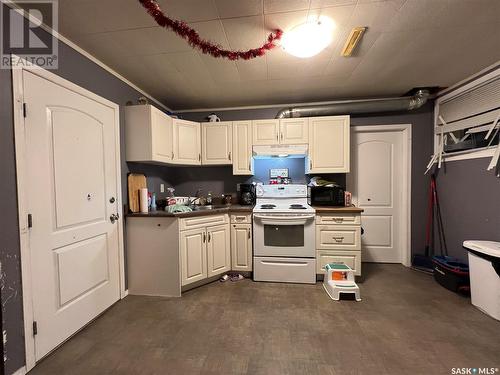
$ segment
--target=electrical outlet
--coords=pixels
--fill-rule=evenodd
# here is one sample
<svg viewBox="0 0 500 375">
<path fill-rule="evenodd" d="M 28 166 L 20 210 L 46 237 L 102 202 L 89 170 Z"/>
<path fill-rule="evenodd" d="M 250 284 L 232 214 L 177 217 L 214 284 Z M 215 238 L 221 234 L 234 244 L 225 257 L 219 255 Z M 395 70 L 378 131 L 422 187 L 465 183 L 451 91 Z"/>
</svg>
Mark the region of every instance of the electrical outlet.
<svg viewBox="0 0 500 375">
<path fill-rule="evenodd" d="M 160 192 L 163 193 L 165 192 L 165 185 L 164 184 L 160 184 Z"/>
</svg>

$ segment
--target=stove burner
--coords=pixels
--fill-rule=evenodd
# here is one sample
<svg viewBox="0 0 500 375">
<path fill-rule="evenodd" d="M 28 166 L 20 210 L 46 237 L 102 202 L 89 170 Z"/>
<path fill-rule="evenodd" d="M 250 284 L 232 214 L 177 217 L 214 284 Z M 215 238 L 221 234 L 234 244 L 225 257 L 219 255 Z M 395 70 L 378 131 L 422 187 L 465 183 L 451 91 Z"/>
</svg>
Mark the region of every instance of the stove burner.
<svg viewBox="0 0 500 375">
<path fill-rule="evenodd" d="M 290 209 L 306 209 L 306 207 L 302 206 L 304 205 L 298 204 L 291 204 L 290 207 Z"/>
<path fill-rule="evenodd" d="M 273 209 L 277 206 L 273 204 L 263 204 L 259 207 L 262 209 Z"/>
</svg>

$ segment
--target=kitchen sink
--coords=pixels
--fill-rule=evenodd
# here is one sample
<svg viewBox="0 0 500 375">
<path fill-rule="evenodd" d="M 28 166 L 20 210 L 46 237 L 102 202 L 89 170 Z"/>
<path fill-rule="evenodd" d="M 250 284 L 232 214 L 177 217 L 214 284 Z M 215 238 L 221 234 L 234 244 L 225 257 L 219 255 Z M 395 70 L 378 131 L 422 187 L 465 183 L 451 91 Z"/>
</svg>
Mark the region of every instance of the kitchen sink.
<svg viewBox="0 0 500 375">
<path fill-rule="evenodd" d="M 195 211 L 201 211 L 212 210 L 216 209 L 225 208 L 229 206 L 223 205 L 206 205 L 204 206 L 191 206 L 192 210 Z"/>
</svg>

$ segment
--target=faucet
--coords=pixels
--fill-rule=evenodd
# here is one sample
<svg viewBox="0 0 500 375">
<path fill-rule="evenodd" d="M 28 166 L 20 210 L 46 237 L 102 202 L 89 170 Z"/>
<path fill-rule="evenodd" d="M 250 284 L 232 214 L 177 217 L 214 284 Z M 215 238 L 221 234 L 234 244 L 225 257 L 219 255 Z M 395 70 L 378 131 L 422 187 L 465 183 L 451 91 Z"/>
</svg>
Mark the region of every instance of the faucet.
<svg viewBox="0 0 500 375">
<path fill-rule="evenodd" d="M 192 200 L 188 198 L 187 206 L 193 206 L 195 201 L 199 198 L 199 194 L 201 193 L 202 189 L 200 188 L 199 187 L 196 191 Z"/>
</svg>

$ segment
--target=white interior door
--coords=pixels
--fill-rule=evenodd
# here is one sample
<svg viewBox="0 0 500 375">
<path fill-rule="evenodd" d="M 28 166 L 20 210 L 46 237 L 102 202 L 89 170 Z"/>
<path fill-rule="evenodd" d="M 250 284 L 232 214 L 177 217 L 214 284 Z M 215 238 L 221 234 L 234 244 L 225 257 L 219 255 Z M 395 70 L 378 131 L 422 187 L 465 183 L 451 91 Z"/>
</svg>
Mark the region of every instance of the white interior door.
<svg viewBox="0 0 500 375">
<path fill-rule="evenodd" d="M 119 231 L 117 222 L 111 222 L 110 216 L 119 212 L 117 185 L 118 178 L 116 132 L 118 132 L 116 107 L 109 106 L 25 70 L 23 76 L 24 101 L 27 105 L 27 115 L 24 122 L 25 134 L 25 164 L 26 208 L 32 216 L 32 226 L 29 230 L 29 249 L 31 256 L 31 271 L 34 320 L 37 324 L 38 332 L 35 336 L 35 356 L 37 361 L 110 306 L 120 298 L 119 243 Z"/>
<path fill-rule="evenodd" d="M 396 130 L 379 131 L 371 130 L 369 126 L 356 128 L 351 134 L 351 150 L 352 164 L 351 173 L 347 175 L 347 189 L 353 193 L 353 203 L 363 209 L 362 218 L 362 225 L 364 232 L 362 238 L 362 253 L 363 261 L 376 262 L 399 263 L 403 262 L 402 256 L 405 244 L 403 240 L 405 227 L 402 223 L 404 219 L 404 208 L 402 184 L 406 172 L 405 157 L 403 152 L 404 132 Z"/>
</svg>

